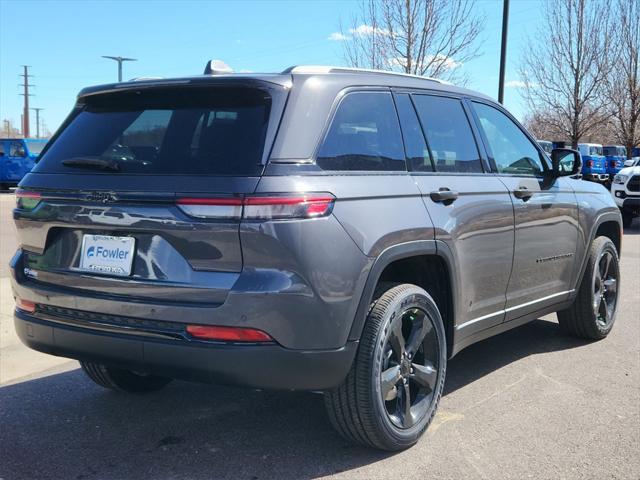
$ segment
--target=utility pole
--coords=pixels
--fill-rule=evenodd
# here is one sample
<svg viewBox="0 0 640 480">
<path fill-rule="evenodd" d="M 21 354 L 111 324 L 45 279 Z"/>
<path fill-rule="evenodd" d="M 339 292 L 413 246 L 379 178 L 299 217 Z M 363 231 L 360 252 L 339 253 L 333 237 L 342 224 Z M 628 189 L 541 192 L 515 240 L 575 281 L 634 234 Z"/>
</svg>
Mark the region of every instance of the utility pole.
<svg viewBox="0 0 640 480">
<path fill-rule="evenodd" d="M 23 125 L 22 123 L 23 137 L 27 139 L 30 135 L 29 124 L 29 96 L 32 96 L 29 92 L 29 87 L 34 86 L 29 84 L 29 77 L 33 76 L 28 74 L 28 70 L 29 66 L 23 64 L 24 72 L 22 75 L 23 79 L 23 82 L 20 86 L 24 87 L 24 93 L 20 94 L 24 96 L 23 117 Z"/>
<path fill-rule="evenodd" d="M 509 8 L 509 0 L 503 0 L 503 8 L 502 31 L 501 51 L 500 62 L 499 85 L 498 100 L 500 104 L 504 104 L 504 86 L 506 63 L 507 39 Z"/>
<path fill-rule="evenodd" d="M 36 138 L 40 138 L 40 111 L 44 110 L 42 109 L 44 108 L 33 108 L 32 106 L 31 110 L 34 110 L 36 114 Z"/>
<path fill-rule="evenodd" d="M 122 82 L 122 63 L 126 61 L 137 61 L 137 59 L 130 58 L 118 56 L 102 56 L 102 58 L 110 59 L 116 61 L 118 64 L 118 82 Z"/>
</svg>

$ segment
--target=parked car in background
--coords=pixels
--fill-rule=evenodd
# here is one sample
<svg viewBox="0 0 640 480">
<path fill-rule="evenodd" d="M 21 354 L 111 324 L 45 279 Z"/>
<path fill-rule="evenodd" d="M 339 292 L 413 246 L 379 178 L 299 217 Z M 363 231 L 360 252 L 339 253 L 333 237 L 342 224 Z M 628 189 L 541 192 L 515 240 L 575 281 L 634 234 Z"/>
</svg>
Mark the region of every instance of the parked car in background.
<svg viewBox="0 0 640 480">
<path fill-rule="evenodd" d="M 627 154 L 625 146 L 615 145 L 603 146 L 603 153 L 605 157 L 606 167 L 606 171 L 611 181 L 615 175 L 624 167 L 624 163 L 627 158 Z"/>
<path fill-rule="evenodd" d="M 603 152 L 602 145 L 589 143 L 580 143 L 578 146 L 578 150 L 582 158 L 582 173 L 584 179 L 604 183 L 610 180 L 606 170 L 605 159 Z"/>
<path fill-rule="evenodd" d="M 640 157 L 640 147 L 634 147 L 632 151 L 632 157 Z"/>
<path fill-rule="evenodd" d="M 553 148 L 553 144 L 551 141 L 543 140 L 537 140 L 537 142 L 544 151 L 549 155 L 551 155 L 551 153 L 554 147 Z"/>
<path fill-rule="evenodd" d="M 632 167 L 640 164 L 640 157 L 633 157 L 633 158 L 625 160 L 624 165 L 624 167 Z"/>
<path fill-rule="evenodd" d="M 634 160 L 635 165 L 623 168 L 614 176 L 611 187 L 611 193 L 622 214 L 623 224 L 626 227 L 630 226 L 634 218 L 640 216 L 640 158 Z"/>
<path fill-rule="evenodd" d="M 47 139 L 20 139 L 0 138 L 0 189 L 5 190 L 12 186 L 16 186 L 19 182 L 33 167 L 36 159 L 43 149 L 47 142 Z"/>
</svg>

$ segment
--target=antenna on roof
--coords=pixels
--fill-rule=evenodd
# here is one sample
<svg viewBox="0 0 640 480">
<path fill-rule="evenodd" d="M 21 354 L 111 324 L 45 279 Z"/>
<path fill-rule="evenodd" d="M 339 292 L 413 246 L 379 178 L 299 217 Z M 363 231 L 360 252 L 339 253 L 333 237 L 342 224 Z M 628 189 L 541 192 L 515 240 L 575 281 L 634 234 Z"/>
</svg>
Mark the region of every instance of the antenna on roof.
<svg viewBox="0 0 640 480">
<path fill-rule="evenodd" d="M 204 72 L 205 75 L 212 75 L 229 74 L 234 72 L 224 61 L 215 59 L 207 62 Z"/>
</svg>

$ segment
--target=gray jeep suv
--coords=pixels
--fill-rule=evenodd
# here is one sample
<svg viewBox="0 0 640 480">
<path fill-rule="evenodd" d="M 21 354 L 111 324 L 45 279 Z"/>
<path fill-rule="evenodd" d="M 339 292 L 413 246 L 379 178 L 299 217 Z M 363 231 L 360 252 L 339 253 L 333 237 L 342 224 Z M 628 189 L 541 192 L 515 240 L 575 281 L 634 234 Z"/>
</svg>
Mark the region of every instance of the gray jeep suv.
<svg viewBox="0 0 640 480">
<path fill-rule="evenodd" d="M 156 390 L 175 378 L 266 388 L 324 391 L 328 416 L 338 432 L 350 440 L 381 449 L 398 450 L 414 445 L 432 420 L 444 386 L 447 360 L 466 346 L 555 311 L 562 330 L 587 339 L 605 338 L 615 321 L 622 218 L 612 198 L 602 186 L 576 179 L 581 160 L 575 151 L 558 149 L 548 158 L 535 141 L 502 107 L 483 95 L 434 80 L 406 75 L 328 67 L 295 67 L 278 74 L 219 75 L 214 72 L 190 78 L 131 81 L 81 90 L 75 107 L 20 186 L 14 215 L 21 245 L 11 262 L 17 332 L 26 345 L 42 352 L 78 359 L 87 375 L 101 386 L 134 393 Z"/>
</svg>

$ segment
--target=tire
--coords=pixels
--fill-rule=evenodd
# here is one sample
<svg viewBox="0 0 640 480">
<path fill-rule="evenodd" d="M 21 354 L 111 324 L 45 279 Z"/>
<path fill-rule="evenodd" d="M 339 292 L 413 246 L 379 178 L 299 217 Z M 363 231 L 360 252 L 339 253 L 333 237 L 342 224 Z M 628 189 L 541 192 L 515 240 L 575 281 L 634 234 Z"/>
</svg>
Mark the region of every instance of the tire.
<svg viewBox="0 0 640 480">
<path fill-rule="evenodd" d="M 571 307 L 556 314 L 561 328 L 565 333 L 580 338 L 598 340 L 606 337 L 612 329 L 615 319 L 619 288 L 619 260 L 617 251 L 615 246 L 609 238 L 601 236 L 596 238 L 592 243 L 588 255 L 587 264 L 577 295 Z"/>
<path fill-rule="evenodd" d="M 127 370 L 108 367 L 102 364 L 80 361 L 81 368 L 90 379 L 102 387 L 122 392 L 141 394 L 156 391 L 167 385 L 173 379 L 151 375 L 143 375 Z"/>
<path fill-rule="evenodd" d="M 325 393 L 325 404 L 329 418 L 334 427 L 343 437 L 352 442 L 382 450 L 393 451 L 403 450 L 415 444 L 433 419 L 444 386 L 446 369 L 446 341 L 442 319 L 436 304 L 428 293 L 415 285 L 407 284 L 398 285 L 388 284 L 378 291 L 367 318 L 354 363 L 343 384 L 331 391 Z M 408 412 L 406 406 L 406 398 L 410 400 Z"/>
<path fill-rule="evenodd" d="M 633 221 L 634 217 L 634 215 L 628 212 L 623 211 L 622 213 L 623 227 L 626 228 L 630 227 Z"/>
</svg>

